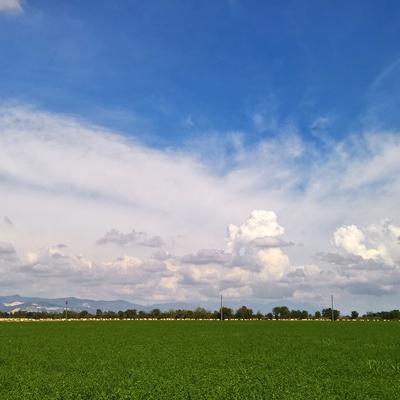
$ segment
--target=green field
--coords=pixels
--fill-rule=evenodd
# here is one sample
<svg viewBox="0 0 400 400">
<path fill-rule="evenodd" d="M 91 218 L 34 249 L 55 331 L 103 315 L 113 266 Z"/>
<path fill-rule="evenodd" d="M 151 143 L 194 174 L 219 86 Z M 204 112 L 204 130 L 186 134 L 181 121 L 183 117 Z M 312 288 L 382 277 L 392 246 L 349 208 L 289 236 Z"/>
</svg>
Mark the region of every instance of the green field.
<svg viewBox="0 0 400 400">
<path fill-rule="evenodd" d="M 71 322 L 0 322 L 0 399 L 400 399 L 400 322 L 333 322 L 235 321 L 105 321 Z"/>
</svg>

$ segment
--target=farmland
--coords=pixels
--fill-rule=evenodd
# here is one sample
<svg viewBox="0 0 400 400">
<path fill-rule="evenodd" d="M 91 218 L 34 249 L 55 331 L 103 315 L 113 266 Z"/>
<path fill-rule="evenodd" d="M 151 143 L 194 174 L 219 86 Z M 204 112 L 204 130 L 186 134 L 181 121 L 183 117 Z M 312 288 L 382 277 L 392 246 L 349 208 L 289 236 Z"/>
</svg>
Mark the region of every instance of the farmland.
<svg viewBox="0 0 400 400">
<path fill-rule="evenodd" d="M 62 322 L 0 323 L 0 399 L 255 399 L 389 399 L 400 398 L 400 322 L 347 322 L 223 321 L 66 321 Z"/>
</svg>

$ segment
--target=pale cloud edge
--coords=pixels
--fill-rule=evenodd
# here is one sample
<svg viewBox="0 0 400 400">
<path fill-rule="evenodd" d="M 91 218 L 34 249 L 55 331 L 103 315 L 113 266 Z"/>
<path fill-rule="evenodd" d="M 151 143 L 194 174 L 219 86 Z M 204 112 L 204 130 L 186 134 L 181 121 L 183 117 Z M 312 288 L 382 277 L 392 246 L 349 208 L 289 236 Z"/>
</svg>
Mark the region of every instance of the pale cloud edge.
<svg viewBox="0 0 400 400">
<path fill-rule="evenodd" d="M 23 9 L 22 4 L 25 2 L 22 0 L 0 0 L 0 13 L 11 14 L 18 14 L 23 12 Z"/>
</svg>

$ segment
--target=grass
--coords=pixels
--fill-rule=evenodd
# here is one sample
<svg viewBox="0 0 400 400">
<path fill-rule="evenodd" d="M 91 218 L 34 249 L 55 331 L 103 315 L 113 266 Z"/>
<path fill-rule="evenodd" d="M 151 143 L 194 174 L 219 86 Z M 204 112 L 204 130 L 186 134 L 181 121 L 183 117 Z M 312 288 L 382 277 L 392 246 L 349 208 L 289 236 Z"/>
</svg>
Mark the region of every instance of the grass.
<svg viewBox="0 0 400 400">
<path fill-rule="evenodd" d="M 357 323 L 241 321 L 224 322 L 212 321 L 94 321 L 90 322 L 52 322 L 0 323 L 0 398 L 5 399 L 387 399 L 400 398 L 400 324 L 396 322 L 361 322 Z"/>
</svg>

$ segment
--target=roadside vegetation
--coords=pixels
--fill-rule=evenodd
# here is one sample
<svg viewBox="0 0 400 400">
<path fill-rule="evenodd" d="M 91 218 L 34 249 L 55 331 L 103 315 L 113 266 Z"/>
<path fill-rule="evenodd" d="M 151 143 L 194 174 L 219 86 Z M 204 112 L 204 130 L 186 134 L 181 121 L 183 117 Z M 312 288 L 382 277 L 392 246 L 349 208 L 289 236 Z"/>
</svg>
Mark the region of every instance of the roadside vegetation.
<svg viewBox="0 0 400 400">
<path fill-rule="evenodd" d="M 131 309 L 123 311 L 103 311 L 99 309 L 91 313 L 86 310 L 78 311 L 67 309 L 67 308 L 62 311 L 52 312 L 46 311 L 40 312 L 34 311 L 16 310 L 12 312 L 0 312 L 0 319 L 6 320 L 11 319 L 31 319 L 35 320 L 42 319 L 144 319 L 158 319 L 219 320 L 221 319 L 221 310 L 216 310 L 212 312 L 203 308 L 199 307 L 194 310 L 179 309 L 163 312 L 159 309 L 155 308 L 149 312 L 141 310 Z M 291 310 L 285 306 L 274 307 L 270 313 L 263 314 L 259 311 L 255 313 L 252 309 L 243 306 L 235 311 L 227 307 L 222 307 L 222 319 L 253 320 L 333 320 L 354 320 L 400 320 L 400 311 L 398 310 L 375 312 L 369 312 L 361 316 L 357 311 L 352 311 L 350 315 L 341 316 L 340 311 L 335 309 L 327 308 L 311 314 L 306 310 Z"/>
</svg>

